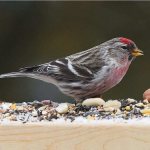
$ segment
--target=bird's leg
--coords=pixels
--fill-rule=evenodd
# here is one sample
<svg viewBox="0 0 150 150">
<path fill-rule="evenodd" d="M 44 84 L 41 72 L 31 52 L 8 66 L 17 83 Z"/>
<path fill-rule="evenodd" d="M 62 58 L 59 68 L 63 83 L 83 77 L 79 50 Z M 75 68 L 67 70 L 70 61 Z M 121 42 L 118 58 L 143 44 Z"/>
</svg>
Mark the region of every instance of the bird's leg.
<svg viewBox="0 0 150 150">
<path fill-rule="evenodd" d="M 82 104 L 83 100 L 79 99 L 75 99 L 75 105 L 78 106 Z"/>
</svg>

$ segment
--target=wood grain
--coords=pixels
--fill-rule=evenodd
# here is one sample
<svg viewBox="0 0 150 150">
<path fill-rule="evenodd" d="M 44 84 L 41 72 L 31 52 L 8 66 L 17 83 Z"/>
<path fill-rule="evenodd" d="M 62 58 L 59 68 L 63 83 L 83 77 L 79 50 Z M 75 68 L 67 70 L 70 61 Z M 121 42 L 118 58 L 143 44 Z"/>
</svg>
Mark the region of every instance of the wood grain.
<svg viewBox="0 0 150 150">
<path fill-rule="evenodd" d="M 139 125 L 133 124 L 131 125 L 123 123 L 121 124 L 103 124 L 99 125 L 83 124 L 79 124 L 75 123 L 75 124 L 70 123 L 66 124 L 55 124 L 49 123 L 51 124 L 36 124 L 14 125 L 0 125 L 0 150 L 135 150 L 150 150 L 150 125 Z"/>
</svg>

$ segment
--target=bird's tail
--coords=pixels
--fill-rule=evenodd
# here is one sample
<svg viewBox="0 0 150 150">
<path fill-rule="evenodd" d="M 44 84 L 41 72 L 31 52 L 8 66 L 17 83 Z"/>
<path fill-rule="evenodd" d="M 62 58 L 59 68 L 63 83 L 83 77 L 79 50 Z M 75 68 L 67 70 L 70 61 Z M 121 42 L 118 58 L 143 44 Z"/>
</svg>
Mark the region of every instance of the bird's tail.
<svg viewBox="0 0 150 150">
<path fill-rule="evenodd" d="M 12 72 L 10 73 L 2 74 L 1 73 L 0 78 L 6 78 L 19 77 L 29 77 L 29 75 L 25 73 L 17 72 Z"/>
<path fill-rule="evenodd" d="M 52 78 L 51 80 L 51 77 L 47 77 L 43 75 L 31 73 L 21 72 L 12 72 L 10 73 L 2 74 L 1 73 L 0 78 L 6 78 L 21 77 L 27 77 L 39 80 L 50 83 L 55 84 Z"/>
</svg>

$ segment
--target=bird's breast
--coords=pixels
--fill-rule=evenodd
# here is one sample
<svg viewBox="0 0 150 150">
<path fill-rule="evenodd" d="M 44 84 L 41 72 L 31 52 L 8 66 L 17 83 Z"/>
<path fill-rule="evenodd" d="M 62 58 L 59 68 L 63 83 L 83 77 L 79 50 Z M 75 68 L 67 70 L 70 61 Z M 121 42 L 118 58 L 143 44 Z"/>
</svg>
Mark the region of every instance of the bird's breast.
<svg viewBox="0 0 150 150">
<path fill-rule="evenodd" d="M 112 70 L 111 74 L 106 81 L 107 83 L 105 84 L 108 84 L 109 88 L 107 89 L 109 89 L 115 86 L 116 85 L 122 80 L 126 73 L 129 67 L 129 64 L 126 65 L 114 68 L 114 70 Z"/>
<path fill-rule="evenodd" d="M 110 89 L 119 83 L 125 75 L 128 69 L 130 64 L 126 64 L 128 65 L 116 66 L 114 66 L 111 68 L 104 69 L 107 71 L 103 72 L 103 74 L 99 74 L 99 76 L 102 76 L 98 79 L 100 80 L 97 80 L 95 86 L 96 84 L 97 91 L 100 91 L 98 92 L 103 93 Z"/>
</svg>

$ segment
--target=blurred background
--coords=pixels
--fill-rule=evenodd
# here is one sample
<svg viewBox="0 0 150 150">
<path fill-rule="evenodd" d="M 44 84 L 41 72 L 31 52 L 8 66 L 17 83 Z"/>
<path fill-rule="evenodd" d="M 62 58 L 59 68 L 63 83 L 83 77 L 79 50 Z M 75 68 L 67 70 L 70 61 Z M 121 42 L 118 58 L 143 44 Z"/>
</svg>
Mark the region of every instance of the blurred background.
<svg viewBox="0 0 150 150">
<path fill-rule="evenodd" d="M 103 95 L 103 99 L 119 99 L 131 97 L 137 99 L 142 99 L 142 95 L 145 90 L 150 87 L 150 2 L 58 2 L 54 1 L 52 2 L 0 2 L 0 74 L 15 71 L 22 67 L 48 62 L 54 59 L 59 58 L 90 48 L 114 37 L 123 36 L 134 40 L 138 47 L 144 51 L 144 57 L 139 57 L 130 67 L 129 71 L 120 84 L 115 87 Z M 37 80 L 25 78 L 12 78 L 10 79 L 0 79 L 0 100 L 12 101 L 13 102 L 39 100 L 49 99 L 55 101 L 70 101 L 73 99 L 64 95 L 53 85 L 42 82 Z"/>
</svg>

